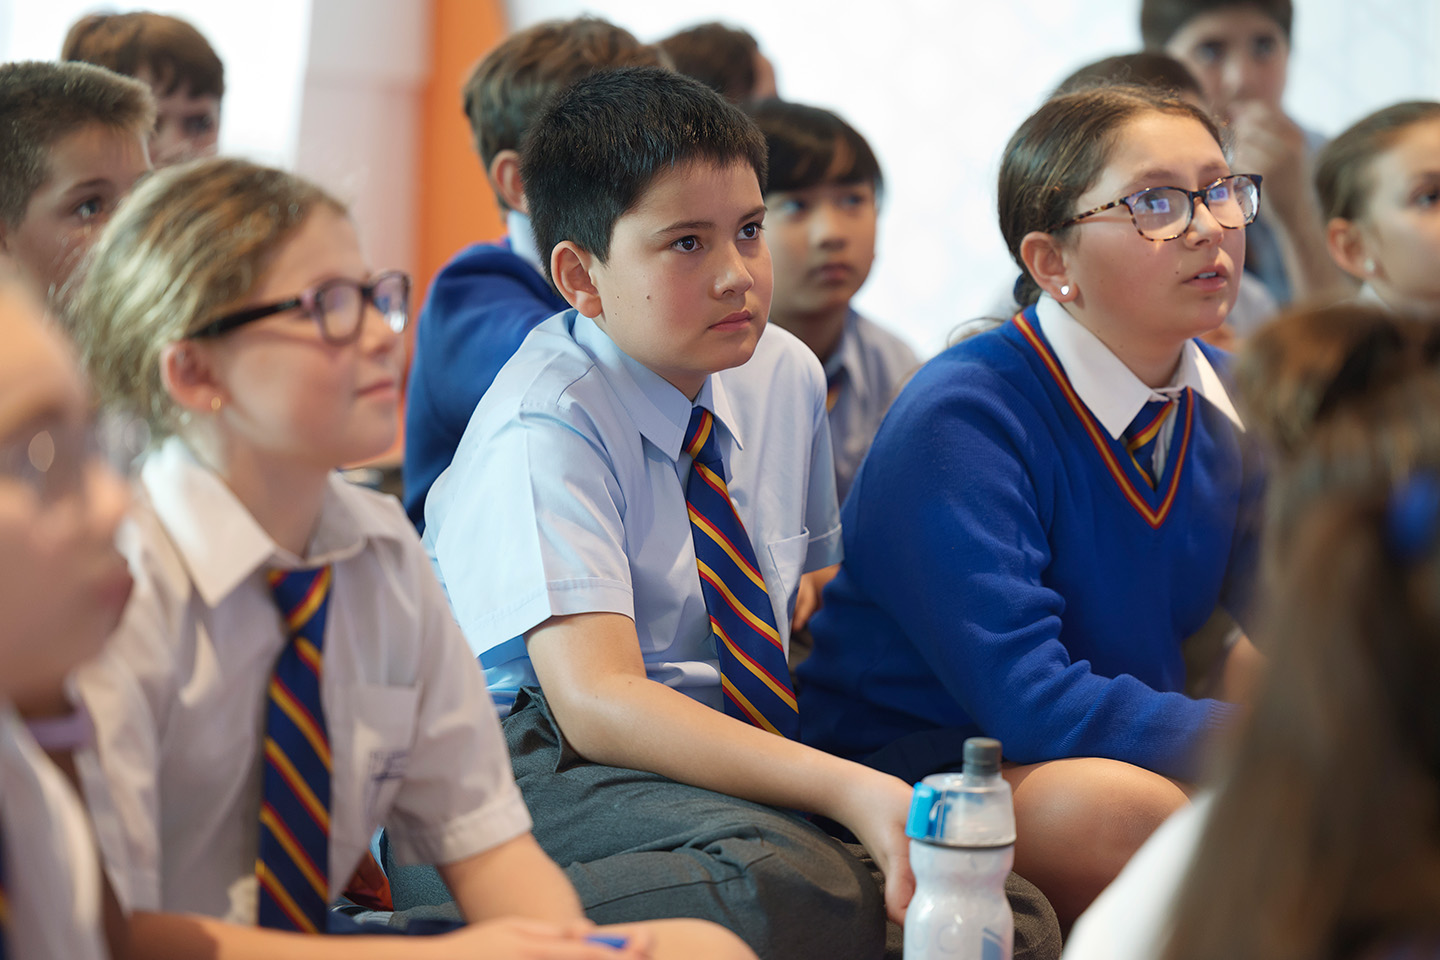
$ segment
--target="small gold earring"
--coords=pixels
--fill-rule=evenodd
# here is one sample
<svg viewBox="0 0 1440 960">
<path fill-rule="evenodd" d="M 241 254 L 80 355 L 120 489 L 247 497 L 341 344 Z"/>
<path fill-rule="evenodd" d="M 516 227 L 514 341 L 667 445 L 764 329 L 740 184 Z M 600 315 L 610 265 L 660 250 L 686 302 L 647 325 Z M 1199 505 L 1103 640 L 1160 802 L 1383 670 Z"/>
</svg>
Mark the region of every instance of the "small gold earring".
<svg viewBox="0 0 1440 960">
<path fill-rule="evenodd" d="M 222 409 L 223 401 L 219 395 L 216 395 L 211 398 L 210 407 L 212 413 L 217 413 Z"/>
</svg>

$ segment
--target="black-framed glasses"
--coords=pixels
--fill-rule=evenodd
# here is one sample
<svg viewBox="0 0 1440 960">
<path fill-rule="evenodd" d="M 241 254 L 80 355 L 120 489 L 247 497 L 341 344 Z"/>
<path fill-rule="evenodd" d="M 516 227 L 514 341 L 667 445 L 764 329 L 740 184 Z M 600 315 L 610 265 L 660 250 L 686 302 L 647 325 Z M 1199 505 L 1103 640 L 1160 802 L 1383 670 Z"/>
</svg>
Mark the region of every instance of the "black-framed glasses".
<svg viewBox="0 0 1440 960">
<path fill-rule="evenodd" d="M 293 309 L 302 309 L 315 320 L 325 341 L 335 345 L 346 345 L 358 339 L 363 326 L 365 302 L 369 301 L 383 315 L 388 326 L 396 333 L 403 332 L 408 322 L 411 277 L 403 271 L 388 271 L 377 275 L 366 285 L 349 278 L 334 278 L 302 292 L 296 297 L 276 303 L 248 308 L 219 317 L 190 334 L 190 338 L 211 338 L 220 336 L 246 324 Z"/>
<path fill-rule="evenodd" d="M 1257 174 L 1233 174 L 1218 179 L 1199 190 L 1193 191 L 1178 187 L 1154 187 L 1145 189 L 1080 214 L 1053 227 L 1052 231 L 1073 225 L 1095 214 L 1123 205 L 1129 210 L 1133 224 L 1142 237 L 1153 241 L 1162 242 L 1182 237 L 1192 224 L 1195 201 L 1203 202 L 1216 222 L 1226 229 L 1238 229 L 1252 223 L 1258 212 L 1262 176 Z"/>
</svg>

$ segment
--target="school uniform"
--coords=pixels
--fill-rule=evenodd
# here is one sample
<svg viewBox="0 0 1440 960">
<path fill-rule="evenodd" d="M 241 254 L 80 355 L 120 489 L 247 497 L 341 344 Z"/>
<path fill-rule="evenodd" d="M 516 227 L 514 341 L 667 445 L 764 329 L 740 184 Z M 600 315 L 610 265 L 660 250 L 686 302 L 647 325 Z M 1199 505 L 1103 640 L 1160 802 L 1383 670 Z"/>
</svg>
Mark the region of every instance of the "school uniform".
<svg viewBox="0 0 1440 960">
<path fill-rule="evenodd" d="M 539 322 L 569 306 L 547 281 L 528 217 L 512 211 L 507 216 L 507 237 L 499 243 L 468 246 L 443 267 L 434 280 L 417 323 L 405 409 L 404 502 L 412 523 L 423 529 L 424 501 L 434 481 L 447 466 L 476 406 L 500 370 L 528 334 Z"/>
<path fill-rule="evenodd" d="M 132 515 L 120 538 L 136 584 L 117 633 L 102 659 L 81 671 L 78 685 L 96 720 L 100 759 L 123 831 L 123 849 L 102 849 L 116 874 L 117 894 L 129 910 L 199 913 L 245 925 L 257 922 L 256 866 L 268 687 L 277 658 L 288 642 L 267 577 L 271 569 L 332 568 L 319 694 L 333 759 L 329 790 L 328 899 L 338 896 L 382 823 L 402 859 L 444 864 L 467 858 L 525 833 L 531 823 L 514 783 L 480 673 L 448 611 L 412 528 L 395 502 L 331 477 L 314 535 L 302 559 L 275 545 L 217 475 L 200 464 L 183 442 L 173 437 L 143 463 Z"/>
<path fill-rule="evenodd" d="M 834 454 L 838 498 L 843 502 L 884 415 L 906 379 L 920 364 L 914 353 L 905 342 L 851 309 L 847 315 L 841 338 L 823 365 L 828 389 L 829 423 Z"/>
<path fill-rule="evenodd" d="M 8 913 L 3 927 L 4 955 L 10 960 L 101 960 L 109 956 L 103 938 L 101 902 L 101 872 L 87 814 L 64 774 L 47 758 L 10 704 L 0 704 L 0 848 L 3 852 L 3 896 Z"/>
<path fill-rule="evenodd" d="M 878 889 L 859 860 L 816 827 L 793 814 L 669 780 L 653 773 L 591 764 L 575 753 L 555 722 L 527 657 L 522 635 L 552 616 L 598 611 L 633 618 L 648 677 L 720 710 L 720 674 L 684 496 L 692 459 L 681 451 L 693 402 L 659 376 L 622 352 L 593 321 L 571 310 L 537 327 L 479 405 L 452 464 L 430 493 L 424 538 L 462 628 L 482 663 L 500 709 L 514 708 L 504 723 L 517 780 L 532 810 L 537 840 L 568 874 L 592 920 L 615 923 L 659 916 L 695 916 L 726 924 L 768 957 L 879 956 L 883 939 L 883 910 Z M 791 334 L 771 324 L 747 364 L 709 376 L 694 403 L 712 412 L 730 495 L 751 542 L 783 643 L 801 574 L 840 561 L 840 538 L 822 371 L 813 354 Z"/>
<path fill-rule="evenodd" d="M 811 624 L 816 650 L 799 671 L 806 742 L 911 778 L 959 764 L 963 738 L 983 733 L 1001 739 L 1008 760 L 1030 762 L 1074 756 L 1107 756 L 1179 778 L 1195 774 L 1196 747 L 1231 715 L 1231 705 L 1185 697 L 1181 641 L 1202 626 L 1218 604 L 1243 618 L 1253 580 L 1261 478 L 1222 380 L 1224 354 L 1194 340 L 1186 345 L 1170 389 L 1177 402 L 1156 438 L 1154 489 L 1120 439 L 1155 394 L 1055 301 L 1045 298 L 1012 322 L 963 341 L 921 369 L 894 403 L 843 511 L 847 560 Z"/>
</svg>

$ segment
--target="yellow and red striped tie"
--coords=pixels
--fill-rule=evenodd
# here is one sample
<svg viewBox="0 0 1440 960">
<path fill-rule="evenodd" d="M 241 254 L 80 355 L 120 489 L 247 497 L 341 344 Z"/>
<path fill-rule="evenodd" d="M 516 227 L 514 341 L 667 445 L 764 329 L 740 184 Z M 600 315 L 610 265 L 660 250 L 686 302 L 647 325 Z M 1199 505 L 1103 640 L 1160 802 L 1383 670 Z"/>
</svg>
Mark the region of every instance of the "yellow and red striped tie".
<svg viewBox="0 0 1440 960">
<path fill-rule="evenodd" d="M 726 713 L 783 736 L 798 738 L 799 717 L 785 655 L 765 583 L 757 565 L 754 550 L 729 495 L 718 446 L 714 419 L 710 412 L 698 406 L 693 409 L 684 449 L 694 459 L 686 487 L 686 497 L 701 585 L 717 650 Z"/>
<path fill-rule="evenodd" d="M 1125 445 L 1135 464 L 1152 488 L 1156 488 L 1159 472 L 1154 465 L 1154 456 L 1159 435 L 1169 415 L 1177 406 L 1176 400 L 1172 398 L 1164 401 L 1156 400 L 1148 401 L 1124 433 Z"/>
<path fill-rule="evenodd" d="M 266 720 L 259 852 L 256 867 L 259 884 L 259 924 L 264 927 L 312 933 L 324 932 L 329 899 L 328 871 L 331 753 L 320 693 L 323 647 L 332 569 L 328 566 L 312 570 L 271 572 L 268 578 L 284 623 L 288 641 L 276 663 L 270 680 Z"/>
</svg>

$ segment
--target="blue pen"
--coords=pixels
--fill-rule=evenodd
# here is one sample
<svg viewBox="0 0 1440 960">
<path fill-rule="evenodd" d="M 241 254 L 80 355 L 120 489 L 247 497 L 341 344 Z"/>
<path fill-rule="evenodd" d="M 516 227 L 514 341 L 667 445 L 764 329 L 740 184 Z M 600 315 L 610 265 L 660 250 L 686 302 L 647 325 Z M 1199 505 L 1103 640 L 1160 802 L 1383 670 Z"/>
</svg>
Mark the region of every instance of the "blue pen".
<svg viewBox="0 0 1440 960">
<path fill-rule="evenodd" d="M 586 938 L 586 942 L 591 943 L 608 946 L 618 950 L 624 948 L 628 943 L 628 938 L 619 936 L 593 935 Z"/>
</svg>

